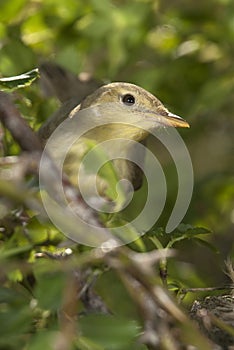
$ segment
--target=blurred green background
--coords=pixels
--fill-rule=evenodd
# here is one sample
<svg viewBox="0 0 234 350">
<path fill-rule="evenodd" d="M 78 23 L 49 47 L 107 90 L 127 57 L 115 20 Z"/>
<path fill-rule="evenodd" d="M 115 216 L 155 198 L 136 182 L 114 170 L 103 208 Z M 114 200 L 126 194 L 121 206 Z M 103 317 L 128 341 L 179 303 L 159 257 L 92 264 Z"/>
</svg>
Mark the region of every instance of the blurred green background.
<svg viewBox="0 0 234 350">
<path fill-rule="evenodd" d="M 174 113 L 183 117 L 190 123 L 191 128 L 180 132 L 189 150 L 194 168 L 195 183 L 192 201 L 183 222 L 193 225 L 206 227 L 213 232 L 207 238 L 220 252 L 216 253 L 189 241 L 176 245 L 179 252 L 177 259 L 172 261 L 169 270 L 173 277 L 192 284 L 213 285 L 225 283 L 224 260 L 234 254 L 234 108 L 234 2 L 230 0 L 131 0 L 85 0 L 45 0 L 0 0 L 0 76 L 9 76 L 20 74 L 39 66 L 42 62 L 51 60 L 76 74 L 88 72 L 98 79 L 105 81 L 127 81 L 140 85 L 154 94 Z M 39 86 L 37 82 L 33 86 L 20 93 L 25 97 L 17 104 L 25 116 L 36 129 L 49 116 L 58 105 L 41 94 Z M 175 173 L 171 172 L 171 160 L 166 156 L 163 160 L 167 174 L 168 186 L 176 181 Z M 164 213 L 163 224 L 170 213 Z M 152 148 L 157 147 L 152 139 Z"/>
</svg>

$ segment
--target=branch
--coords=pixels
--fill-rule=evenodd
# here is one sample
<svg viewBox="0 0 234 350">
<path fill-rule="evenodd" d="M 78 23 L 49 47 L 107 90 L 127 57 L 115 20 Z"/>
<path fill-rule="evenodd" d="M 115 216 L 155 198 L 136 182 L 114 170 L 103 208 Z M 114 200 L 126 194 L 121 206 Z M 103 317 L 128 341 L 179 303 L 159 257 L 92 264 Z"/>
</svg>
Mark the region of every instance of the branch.
<svg viewBox="0 0 234 350">
<path fill-rule="evenodd" d="M 13 137 L 24 151 L 41 151 L 42 149 L 41 143 L 37 135 L 33 131 L 27 123 L 22 117 L 19 112 L 14 105 L 9 95 L 3 92 L 0 92 L 0 120 L 5 127 L 9 130 Z"/>
</svg>

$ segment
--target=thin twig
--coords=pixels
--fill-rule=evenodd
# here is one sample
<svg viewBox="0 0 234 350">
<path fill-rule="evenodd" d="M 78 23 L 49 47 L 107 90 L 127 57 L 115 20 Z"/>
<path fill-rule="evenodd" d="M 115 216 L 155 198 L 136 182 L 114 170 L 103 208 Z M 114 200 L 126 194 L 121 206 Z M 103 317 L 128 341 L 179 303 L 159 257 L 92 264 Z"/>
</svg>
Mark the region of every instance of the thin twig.
<svg viewBox="0 0 234 350">
<path fill-rule="evenodd" d="M 183 288 L 179 290 L 181 294 L 185 293 L 184 294 L 188 292 L 196 293 L 197 292 L 206 292 L 210 291 L 225 290 L 233 290 L 234 288 L 234 286 L 232 285 L 225 285 L 223 286 L 209 287 L 205 287 L 189 288 Z"/>
</svg>

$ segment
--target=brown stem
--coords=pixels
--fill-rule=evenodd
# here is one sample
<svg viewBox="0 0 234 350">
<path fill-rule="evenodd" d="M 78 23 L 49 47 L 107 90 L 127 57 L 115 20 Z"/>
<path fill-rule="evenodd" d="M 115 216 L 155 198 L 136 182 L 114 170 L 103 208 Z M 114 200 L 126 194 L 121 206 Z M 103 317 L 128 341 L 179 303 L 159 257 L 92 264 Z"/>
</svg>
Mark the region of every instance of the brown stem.
<svg viewBox="0 0 234 350">
<path fill-rule="evenodd" d="M 7 93 L 0 92 L 0 120 L 4 126 L 8 129 L 14 138 L 20 146 L 22 150 L 27 151 L 36 151 L 42 150 L 42 146 L 40 140 L 27 123 L 22 117 L 19 112 L 14 105 L 10 97 Z"/>
</svg>

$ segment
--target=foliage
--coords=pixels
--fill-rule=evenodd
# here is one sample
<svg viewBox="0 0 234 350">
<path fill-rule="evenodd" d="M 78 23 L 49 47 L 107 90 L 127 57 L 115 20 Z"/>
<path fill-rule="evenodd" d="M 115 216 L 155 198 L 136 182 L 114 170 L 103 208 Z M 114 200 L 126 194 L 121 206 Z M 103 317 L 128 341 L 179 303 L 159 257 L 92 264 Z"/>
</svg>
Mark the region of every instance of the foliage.
<svg viewBox="0 0 234 350">
<path fill-rule="evenodd" d="M 27 85 L 31 85 L 31 84 L 39 75 L 38 69 L 35 69 L 31 71 L 24 74 L 22 74 L 18 76 L 6 78 L 1 78 L 0 81 L 1 90 L 12 90 L 17 89 L 21 87 L 26 87 Z"/>
<path fill-rule="evenodd" d="M 93 0 L 83 1 L 2 0 L 0 4 L 0 75 L 0 88 L 14 90 L 14 101 L 28 123 L 35 131 L 60 105 L 55 99 L 42 93 L 39 84 L 37 69 L 41 62 L 52 60 L 76 74 L 87 71 L 102 81 L 130 81 L 146 88 L 162 100 L 177 114 L 185 116 L 192 128 L 181 132 L 192 157 L 195 179 L 195 186 L 192 202 L 184 221 L 174 233 L 166 234 L 163 229 L 175 200 L 173 189 L 177 174 L 164 150 L 159 149 L 159 156 L 166 174 L 169 192 L 165 209 L 156 226 L 146 235 L 130 245 L 128 253 L 117 259 L 123 270 L 117 268 L 107 255 L 98 259 L 95 250 L 72 244 L 51 224 L 38 218 L 38 212 L 43 215 L 35 184 L 28 189 L 29 174 L 23 174 L 17 159 L 6 157 L 22 154 L 19 147 L 8 131 L 0 129 L 0 151 L 5 163 L 1 167 L 0 193 L 2 197 L 0 204 L 0 257 L 1 261 L 0 312 L 0 348 L 34 350 L 44 348 L 53 349 L 62 345 L 64 349 L 148 349 L 143 340 L 139 343 L 139 336 L 144 331 L 143 319 L 137 299 L 125 278 L 134 268 L 132 254 L 136 252 L 143 255 L 159 249 L 166 251 L 170 248 L 176 249 L 176 256 L 158 259 L 159 271 L 168 284 L 168 288 L 177 292 L 188 287 L 204 287 L 224 284 L 228 278 L 223 275 L 224 261 L 228 255 L 233 256 L 233 208 L 234 192 L 233 163 L 234 101 L 233 42 L 234 38 L 233 21 L 234 5 L 231 0 L 188 1 L 134 0 Z M 100 296 L 111 314 L 86 314 L 85 301 L 76 303 L 76 295 L 95 280 L 94 299 L 98 304 Z M 153 275 L 142 272 L 146 285 L 161 285 L 157 270 L 153 263 Z M 91 281 L 78 284 L 73 271 L 90 268 L 87 278 Z M 196 333 L 188 322 L 187 330 L 182 328 L 185 334 L 191 334 L 188 342 L 195 343 Z M 185 307 L 189 308 L 194 298 L 202 296 L 187 293 L 183 301 Z M 65 315 L 72 316 L 80 314 L 78 322 L 68 322 Z M 145 186 L 135 196 L 141 201 L 145 192 Z M 206 349 L 206 340 L 197 336 L 202 348 Z M 151 141 L 151 148 L 157 154 L 158 145 Z M 107 169 L 106 176 L 110 180 L 113 169 Z M 137 205 L 129 210 L 132 215 L 138 209 Z M 122 223 L 125 218 L 112 218 Z"/>
</svg>

